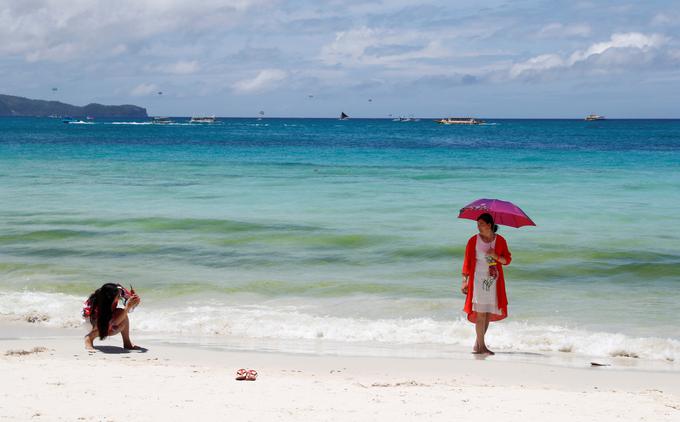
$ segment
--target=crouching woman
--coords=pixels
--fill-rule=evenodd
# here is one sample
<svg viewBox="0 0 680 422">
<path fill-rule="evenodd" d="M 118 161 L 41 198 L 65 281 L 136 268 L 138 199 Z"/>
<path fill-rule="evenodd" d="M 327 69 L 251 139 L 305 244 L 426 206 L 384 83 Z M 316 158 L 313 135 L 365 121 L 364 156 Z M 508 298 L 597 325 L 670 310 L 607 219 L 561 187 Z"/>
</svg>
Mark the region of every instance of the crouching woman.
<svg viewBox="0 0 680 422">
<path fill-rule="evenodd" d="M 83 311 L 83 317 L 88 318 L 92 326 L 92 330 L 85 336 L 85 347 L 89 350 L 94 350 L 93 343 L 98 336 L 101 341 L 110 336 L 121 334 L 123 341 L 123 347 L 128 350 L 141 349 L 133 344 L 130 338 L 130 324 L 128 315 L 141 301 L 139 297 L 134 291 L 134 289 L 128 290 L 119 284 L 110 283 L 106 283 L 94 292 L 90 296 L 86 302 Z M 119 302 L 122 298 L 124 306 L 119 307 Z"/>
</svg>

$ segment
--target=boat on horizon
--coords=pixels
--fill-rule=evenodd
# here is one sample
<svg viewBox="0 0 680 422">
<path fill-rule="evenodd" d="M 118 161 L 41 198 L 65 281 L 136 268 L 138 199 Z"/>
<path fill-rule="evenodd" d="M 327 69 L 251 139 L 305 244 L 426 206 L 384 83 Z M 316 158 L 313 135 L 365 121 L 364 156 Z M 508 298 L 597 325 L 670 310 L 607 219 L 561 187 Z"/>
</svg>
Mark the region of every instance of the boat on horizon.
<svg viewBox="0 0 680 422">
<path fill-rule="evenodd" d="M 169 124 L 174 123 L 171 119 L 167 117 L 162 117 L 158 116 L 152 118 L 152 123 L 155 124 Z"/>
<path fill-rule="evenodd" d="M 435 120 L 436 123 L 447 125 L 478 125 L 486 122 L 480 119 L 468 117 L 450 117 L 448 118 Z"/>
<path fill-rule="evenodd" d="M 189 122 L 190 123 L 205 123 L 210 124 L 215 123 L 216 119 L 215 116 L 196 116 L 191 118 Z"/>
<path fill-rule="evenodd" d="M 341 113 L 339 120 L 348 120 L 350 117 L 346 113 L 342 112 Z"/>
<path fill-rule="evenodd" d="M 605 117 L 600 115 L 595 114 L 591 114 L 585 117 L 586 122 L 587 121 L 592 121 L 605 120 Z"/>
<path fill-rule="evenodd" d="M 404 117 L 400 116 L 397 118 L 392 119 L 392 121 L 397 122 L 418 122 L 421 120 L 418 118 L 416 118 L 412 115 L 408 116 L 410 117 Z"/>
<path fill-rule="evenodd" d="M 83 124 L 87 125 L 91 125 L 95 124 L 95 123 L 91 121 L 87 121 L 81 120 L 72 119 L 70 120 L 64 120 L 63 122 L 67 124 L 76 124 L 83 125 Z"/>
</svg>

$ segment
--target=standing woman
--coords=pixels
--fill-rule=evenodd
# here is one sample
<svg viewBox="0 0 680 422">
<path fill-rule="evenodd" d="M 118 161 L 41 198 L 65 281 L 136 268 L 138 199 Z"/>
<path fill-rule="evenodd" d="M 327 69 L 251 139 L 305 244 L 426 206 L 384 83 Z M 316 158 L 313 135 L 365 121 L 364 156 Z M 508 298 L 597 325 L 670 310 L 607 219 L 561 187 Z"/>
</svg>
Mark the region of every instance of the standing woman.
<svg viewBox="0 0 680 422">
<path fill-rule="evenodd" d="M 511 261 L 511 254 L 504 238 L 496 233 L 498 227 L 489 213 L 483 213 L 477 219 L 478 234 L 470 238 L 466 247 L 462 273 L 462 293 L 466 295 L 464 310 L 467 314 L 467 318 L 470 322 L 475 323 L 476 333 L 476 340 L 473 350 L 474 354 L 495 354 L 486 347 L 485 336 L 490 322 L 505 319 L 507 315 L 507 299 L 502 265 L 508 265 Z"/>
<path fill-rule="evenodd" d="M 119 284 L 110 283 L 106 283 L 90 295 L 83 310 L 83 317 L 88 318 L 92 326 L 92 330 L 85 336 L 85 347 L 89 350 L 94 350 L 93 341 L 98 337 L 102 340 L 109 336 L 121 334 L 123 341 L 123 347 L 128 350 L 141 349 L 133 344 L 130 338 L 130 324 L 128 315 L 141 301 L 139 297 L 133 290 L 128 290 Z M 123 298 L 124 306 L 121 308 L 118 307 L 119 299 Z"/>
</svg>

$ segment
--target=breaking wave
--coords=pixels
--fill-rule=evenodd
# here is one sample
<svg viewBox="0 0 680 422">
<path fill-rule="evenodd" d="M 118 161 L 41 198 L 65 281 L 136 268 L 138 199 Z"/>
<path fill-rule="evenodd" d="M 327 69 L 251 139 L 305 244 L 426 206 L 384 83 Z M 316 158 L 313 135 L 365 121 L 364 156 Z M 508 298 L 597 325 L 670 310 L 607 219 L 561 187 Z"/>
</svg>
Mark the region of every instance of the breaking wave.
<svg viewBox="0 0 680 422">
<path fill-rule="evenodd" d="M 434 350 L 447 346 L 459 346 L 467 348 L 474 340 L 472 326 L 462 318 L 440 319 L 425 316 L 402 318 L 332 315 L 323 312 L 324 305 L 280 303 L 259 304 L 251 298 L 251 304 L 229 303 L 215 299 L 174 300 L 165 305 L 147 304 L 132 315 L 136 331 L 171 338 L 182 336 L 207 336 L 219 343 L 220 337 L 268 340 L 326 340 L 343 343 L 369 343 L 378 346 L 422 346 Z M 680 341 L 668 338 L 648 337 L 633 337 L 618 333 L 596 332 L 560 326 L 511 321 L 503 323 L 502 328 L 490 331 L 488 341 L 495 349 L 513 352 L 557 352 L 603 358 L 622 357 L 671 362 L 680 362 Z M 23 292 L 0 293 L 0 319 L 31 322 L 51 327 L 80 327 L 85 325 L 80 315 L 83 298 L 56 293 Z"/>
</svg>

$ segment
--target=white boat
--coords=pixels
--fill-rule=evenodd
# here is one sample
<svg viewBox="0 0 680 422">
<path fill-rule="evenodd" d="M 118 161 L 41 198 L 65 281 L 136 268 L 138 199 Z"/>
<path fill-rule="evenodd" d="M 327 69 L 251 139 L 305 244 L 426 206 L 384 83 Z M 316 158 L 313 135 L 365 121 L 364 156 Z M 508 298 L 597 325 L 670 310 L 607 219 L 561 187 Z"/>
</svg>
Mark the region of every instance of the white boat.
<svg viewBox="0 0 680 422">
<path fill-rule="evenodd" d="M 210 124 L 215 123 L 216 119 L 215 116 L 199 116 L 195 117 L 191 117 L 190 121 L 188 122 L 193 123 L 206 123 Z"/>
<path fill-rule="evenodd" d="M 586 122 L 587 121 L 590 121 L 605 120 L 605 117 L 600 115 L 592 114 L 591 114 L 585 117 Z"/>
<path fill-rule="evenodd" d="M 408 116 L 410 117 L 401 117 L 393 119 L 393 121 L 398 122 L 417 122 L 421 120 L 418 118 L 414 118 L 413 115 Z"/>
<path fill-rule="evenodd" d="M 450 118 L 434 120 L 436 122 L 441 124 L 450 125 L 476 125 L 484 123 L 484 121 L 480 119 L 473 118 L 467 117 L 448 117 Z"/>
<path fill-rule="evenodd" d="M 167 117 L 153 117 L 152 122 L 154 124 L 170 124 L 174 122 L 169 118 Z"/>
</svg>

